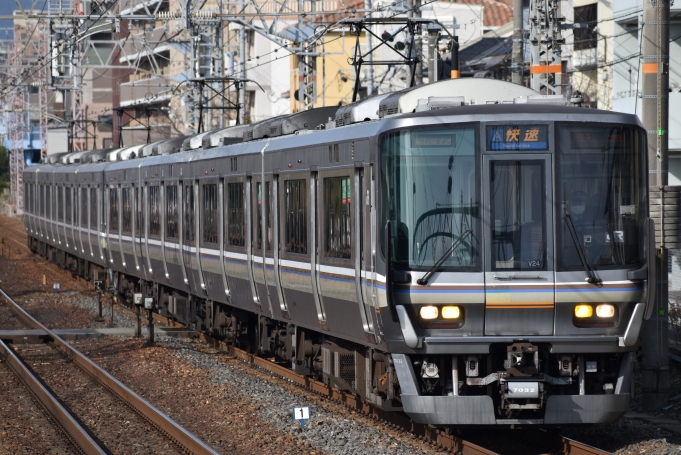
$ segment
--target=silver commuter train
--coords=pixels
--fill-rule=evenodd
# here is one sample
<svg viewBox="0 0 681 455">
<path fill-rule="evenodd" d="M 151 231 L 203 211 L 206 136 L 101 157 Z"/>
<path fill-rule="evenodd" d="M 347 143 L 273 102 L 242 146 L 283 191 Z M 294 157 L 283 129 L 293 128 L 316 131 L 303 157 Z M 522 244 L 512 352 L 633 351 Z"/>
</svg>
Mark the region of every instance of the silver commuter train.
<svg viewBox="0 0 681 455">
<path fill-rule="evenodd" d="M 646 285 L 654 275 L 654 225 L 648 217 L 646 134 L 636 116 L 553 104 L 554 100 L 505 81 L 462 79 L 435 83 L 365 100 L 342 108 L 321 108 L 249 125 L 141 146 L 56 156 L 25 171 L 26 227 L 31 248 L 57 264 L 92 281 L 103 281 L 110 290 L 128 301 L 152 296 L 161 313 L 243 347 L 275 358 L 302 374 L 312 375 L 386 409 L 406 412 L 415 421 L 440 426 L 474 424 L 562 424 L 608 422 L 620 418 L 629 406 L 633 358 L 642 321 L 651 316 L 654 288 Z"/>
</svg>

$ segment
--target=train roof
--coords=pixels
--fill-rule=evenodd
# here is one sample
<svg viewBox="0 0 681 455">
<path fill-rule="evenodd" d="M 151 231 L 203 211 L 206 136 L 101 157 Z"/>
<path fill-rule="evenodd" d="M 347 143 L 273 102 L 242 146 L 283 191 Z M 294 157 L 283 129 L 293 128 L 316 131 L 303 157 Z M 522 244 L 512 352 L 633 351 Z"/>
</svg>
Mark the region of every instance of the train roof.
<svg viewBox="0 0 681 455">
<path fill-rule="evenodd" d="M 71 153 L 48 159 L 47 163 L 32 167 L 37 172 L 46 171 L 50 163 L 64 168 L 57 172 L 73 173 L 75 168 L 90 164 L 98 169 L 115 169 L 148 166 L 165 163 L 191 162 L 195 160 L 255 153 L 260 153 L 266 142 L 270 142 L 267 151 L 292 149 L 330 143 L 338 143 L 375 137 L 387 130 L 431 123 L 434 116 L 441 122 L 508 120 L 527 121 L 542 119 L 556 121 L 573 119 L 577 111 L 581 121 L 615 122 L 641 125 L 635 115 L 565 105 L 562 97 L 541 95 L 525 87 L 503 81 L 471 78 L 440 81 L 388 94 L 379 95 L 341 107 L 325 107 L 278 116 L 251 125 L 238 125 L 189 136 L 170 138 L 152 143 L 120 148 Z M 112 165 L 101 167 L 105 162 Z"/>
</svg>

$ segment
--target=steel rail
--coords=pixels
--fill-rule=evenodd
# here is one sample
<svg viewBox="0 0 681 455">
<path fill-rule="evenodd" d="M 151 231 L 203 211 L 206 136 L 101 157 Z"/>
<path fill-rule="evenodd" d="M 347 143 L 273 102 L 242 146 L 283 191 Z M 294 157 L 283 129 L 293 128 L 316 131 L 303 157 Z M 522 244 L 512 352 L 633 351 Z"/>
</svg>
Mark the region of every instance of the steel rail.
<svg viewBox="0 0 681 455">
<path fill-rule="evenodd" d="M 218 453 L 194 435 L 174 421 L 100 367 L 88 358 L 32 317 L 11 298 L 4 290 L 0 289 L 0 297 L 4 298 L 12 307 L 20 319 L 35 328 L 45 331 L 53 341 L 56 347 L 74 362 L 134 409 L 141 415 L 146 418 L 187 450 L 197 455 L 218 455 Z"/>
<path fill-rule="evenodd" d="M 42 384 L 36 377 L 17 356 L 4 342 L 0 340 L 0 355 L 5 358 L 8 364 L 17 376 L 26 386 L 48 412 L 84 453 L 96 455 L 103 455 L 107 454 L 91 437 L 88 433 L 71 415 L 60 403 Z"/>
<path fill-rule="evenodd" d="M 312 378 L 297 374 L 287 367 L 257 356 L 198 331 L 199 338 L 210 346 L 226 353 L 255 367 L 269 372 L 299 386 L 346 406 L 372 418 L 377 419 L 392 427 L 397 427 L 424 440 L 443 448 L 464 455 L 499 455 L 498 453 L 471 442 L 424 424 L 415 423 L 405 414 L 387 411 L 370 403 L 363 401 L 358 397 L 338 390 Z M 611 453 L 559 435 L 544 433 L 540 439 L 559 453 L 567 455 L 611 455 Z M 184 328 L 184 325 L 154 312 L 152 318 L 170 327 Z M 124 305 L 120 305 L 124 310 L 132 311 Z M 145 314 L 147 310 L 142 309 Z"/>
</svg>

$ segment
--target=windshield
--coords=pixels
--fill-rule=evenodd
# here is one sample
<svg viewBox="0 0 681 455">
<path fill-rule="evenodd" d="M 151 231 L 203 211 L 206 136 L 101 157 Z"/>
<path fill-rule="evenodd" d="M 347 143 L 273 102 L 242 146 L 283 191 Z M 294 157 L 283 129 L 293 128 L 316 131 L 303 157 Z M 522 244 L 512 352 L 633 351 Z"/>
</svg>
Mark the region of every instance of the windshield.
<svg viewBox="0 0 681 455">
<path fill-rule="evenodd" d="M 578 242 L 582 245 L 589 263 L 597 269 L 640 263 L 642 256 L 642 246 L 639 241 L 641 227 L 646 215 L 645 192 L 645 156 L 639 130 L 632 127 L 613 125 L 586 126 L 582 124 L 565 124 L 558 126 L 557 146 L 559 183 L 558 212 L 558 270 L 581 270 L 583 266 L 580 261 L 577 249 L 568 229 L 568 215 L 574 225 Z"/>
<path fill-rule="evenodd" d="M 419 269 L 431 267 L 447 254 L 442 268 L 472 270 L 479 269 L 479 220 L 478 171 L 476 167 L 476 127 L 472 125 L 456 125 L 402 130 L 385 134 L 381 140 L 382 211 L 383 227 L 388 220 L 392 220 L 391 242 L 393 263 L 401 268 Z M 456 242 L 463 235 L 463 241 Z"/>
</svg>

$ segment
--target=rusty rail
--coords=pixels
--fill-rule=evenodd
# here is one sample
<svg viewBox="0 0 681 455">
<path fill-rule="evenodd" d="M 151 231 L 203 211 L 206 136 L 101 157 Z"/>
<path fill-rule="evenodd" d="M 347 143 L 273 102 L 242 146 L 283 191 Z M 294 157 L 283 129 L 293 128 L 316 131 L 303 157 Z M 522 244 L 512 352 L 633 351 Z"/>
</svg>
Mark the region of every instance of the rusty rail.
<svg viewBox="0 0 681 455">
<path fill-rule="evenodd" d="M 85 454 L 91 454 L 104 455 L 107 453 L 92 439 L 88 433 L 70 414 L 60 403 L 42 384 L 35 376 L 6 344 L 0 340 L 0 353 L 6 360 L 8 364 L 20 379 L 56 421 Z"/>
<path fill-rule="evenodd" d="M 56 347 L 75 363 L 137 411 L 187 450 L 197 455 L 217 455 L 216 451 L 195 436 L 134 392 L 58 336 L 32 317 L 0 288 L 0 294 L 12 307 L 20 319 L 35 328 L 46 332 L 52 339 Z"/>
</svg>

